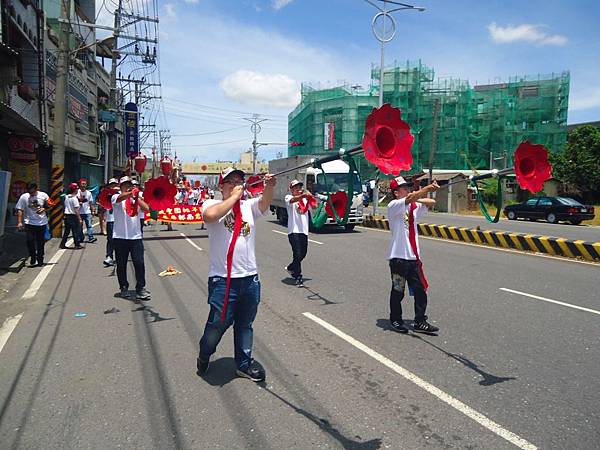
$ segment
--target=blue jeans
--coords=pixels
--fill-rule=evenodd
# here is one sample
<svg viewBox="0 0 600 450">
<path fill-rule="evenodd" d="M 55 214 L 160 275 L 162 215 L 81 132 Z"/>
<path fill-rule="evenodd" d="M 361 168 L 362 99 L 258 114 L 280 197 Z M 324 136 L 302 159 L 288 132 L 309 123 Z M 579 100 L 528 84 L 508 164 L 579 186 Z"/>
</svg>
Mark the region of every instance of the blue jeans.
<svg viewBox="0 0 600 450">
<path fill-rule="evenodd" d="M 221 315 L 223 307 L 226 284 L 226 277 L 209 277 L 208 286 L 210 311 L 203 335 L 200 341 L 200 359 L 207 362 L 211 355 L 215 353 L 217 346 L 227 329 L 233 324 L 234 334 L 235 361 L 238 368 L 242 370 L 247 369 L 252 359 L 253 331 L 253 325 L 257 312 L 260 299 L 260 282 L 258 275 L 231 279 L 228 304 L 225 321 L 221 321 Z"/>
<path fill-rule="evenodd" d="M 84 223 L 87 230 L 88 238 L 88 240 L 92 240 L 93 238 L 92 215 L 90 214 L 80 214 L 81 217 Z M 84 242 L 83 225 L 80 229 L 80 234 L 79 238 L 80 242 Z"/>
</svg>

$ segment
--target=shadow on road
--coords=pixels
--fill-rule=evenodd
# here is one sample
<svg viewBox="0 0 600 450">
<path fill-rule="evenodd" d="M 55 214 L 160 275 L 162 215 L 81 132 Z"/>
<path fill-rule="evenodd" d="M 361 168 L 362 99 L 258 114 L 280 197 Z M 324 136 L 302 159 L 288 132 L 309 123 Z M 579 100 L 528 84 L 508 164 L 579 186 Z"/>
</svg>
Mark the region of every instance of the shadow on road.
<svg viewBox="0 0 600 450">
<path fill-rule="evenodd" d="M 380 438 L 375 439 L 365 442 L 361 442 L 353 440 L 345 436 L 330 423 L 327 419 L 319 417 L 293 404 L 267 387 L 265 382 L 259 383 L 267 393 L 268 393 L 285 404 L 299 414 L 303 416 L 315 424 L 324 432 L 339 442 L 344 449 L 357 450 L 373 450 L 381 448 L 382 442 Z M 360 438 L 358 435 L 356 438 Z"/>
<path fill-rule="evenodd" d="M 142 239 L 145 241 L 153 241 L 158 240 L 162 241 L 167 240 L 178 240 L 189 239 L 208 238 L 208 235 L 190 235 L 182 236 L 178 235 L 180 236 L 146 236 Z M 177 230 L 172 230 L 175 231 Z"/>
<path fill-rule="evenodd" d="M 234 358 L 228 357 L 224 357 L 210 362 L 209 368 L 205 375 L 202 379 L 212 386 L 218 387 L 222 387 L 228 384 L 239 376 L 236 375 L 236 366 Z"/>
<path fill-rule="evenodd" d="M 311 288 L 304 285 L 303 287 L 298 289 L 304 289 L 310 293 L 306 298 L 312 301 L 316 300 L 321 301 L 326 305 L 333 305 L 339 303 L 330 300 L 324 297 L 317 292 L 313 291 Z M 283 278 L 280 282 L 289 286 L 295 286 L 296 280 L 290 277 Z M 313 279 L 307 278 L 303 278 L 304 282 L 310 281 Z"/>
</svg>

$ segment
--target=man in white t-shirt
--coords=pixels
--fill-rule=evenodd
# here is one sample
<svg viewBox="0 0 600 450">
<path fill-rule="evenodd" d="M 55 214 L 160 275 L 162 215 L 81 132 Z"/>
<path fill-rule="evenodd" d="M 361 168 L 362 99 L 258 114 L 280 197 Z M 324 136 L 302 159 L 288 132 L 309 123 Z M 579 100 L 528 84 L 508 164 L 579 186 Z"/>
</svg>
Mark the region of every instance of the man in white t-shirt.
<svg viewBox="0 0 600 450">
<path fill-rule="evenodd" d="M 81 230 L 82 224 L 82 219 L 80 215 L 80 204 L 78 200 L 78 187 L 77 183 L 71 183 L 68 187 L 68 194 L 64 200 L 64 223 L 63 236 L 59 247 L 62 249 L 66 249 L 66 242 L 71 232 L 72 232 L 74 243 L 74 249 L 82 249 L 80 238 L 82 234 Z"/>
<path fill-rule="evenodd" d="M 48 222 L 46 211 L 50 209 L 49 200 L 49 196 L 45 193 L 38 190 L 38 185 L 34 182 L 30 182 L 27 186 L 27 191 L 21 195 L 16 205 L 17 213 L 17 229 L 26 231 L 26 239 L 30 260 L 30 267 L 43 266 L 44 260 L 45 234 Z"/>
<path fill-rule="evenodd" d="M 297 287 L 303 287 L 303 281 L 301 264 L 302 260 L 306 257 L 308 244 L 309 222 L 308 203 L 313 197 L 311 193 L 307 191 L 303 191 L 303 183 L 298 180 L 292 180 L 289 185 L 290 194 L 286 195 L 285 200 L 287 209 L 288 225 L 288 239 L 292 248 L 293 259 L 286 269 L 294 279 Z"/>
<path fill-rule="evenodd" d="M 432 333 L 439 332 L 439 328 L 428 323 L 426 314 L 427 302 L 427 282 L 423 273 L 418 242 L 418 234 L 417 219 L 426 214 L 429 207 L 435 206 L 435 200 L 427 198 L 427 194 L 440 188 L 436 181 L 415 192 L 409 192 L 409 184 L 401 176 L 390 181 L 390 189 L 395 197 L 388 205 L 388 218 L 392 237 L 389 253 L 389 264 L 391 273 L 392 285 L 390 296 L 390 323 L 393 330 L 405 334 L 409 332 L 403 321 L 401 302 L 404 297 L 406 282 L 414 293 L 415 307 L 414 331 Z"/>
<path fill-rule="evenodd" d="M 92 215 L 94 212 L 94 200 L 91 192 L 87 188 L 87 180 L 84 178 L 80 178 L 79 183 L 78 200 L 80 204 L 80 215 L 86 227 L 89 243 L 93 243 L 97 241 L 93 234 Z M 80 231 L 80 240 L 82 243 L 84 239 L 83 230 L 83 226 Z"/>
<path fill-rule="evenodd" d="M 133 187 L 130 177 L 125 176 L 120 179 L 120 193 L 113 195 L 111 199 L 114 220 L 113 233 L 113 246 L 115 251 L 117 270 L 117 275 L 120 291 L 117 295 L 123 298 L 129 298 L 129 283 L 127 277 L 127 262 L 130 254 L 133 263 L 136 279 L 136 299 L 145 301 L 150 299 L 150 292 L 146 290 L 144 256 L 140 216 L 150 209 L 141 196 L 139 189 Z"/>
<path fill-rule="evenodd" d="M 253 325 L 260 299 L 260 283 L 255 255 L 255 221 L 267 213 L 271 202 L 276 181 L 270 173 L 265 176 L 265 189 L 260 197 L 244 201 L 244 172 L 230 167 L 222 171 L 219 181 L 224 200 L 208 200 L 204 202 L 203 215 L 209 235 L 210 246 L 208 283 L 210 312 L 199 346 L 199 356 L 197 360 L 197 372 L 201 377 L 207 372 L 210 356 L 215 353 L 217 346 L 226 330 L 233 324 L 234 332 L 235 360 L 237 368 L 237 374 L 257 382 L 265 380 L 265 371 L 261 364 L 252 359 Z M 232 255 L 228 266 L 228 252 Z"/>
<path fill-rule="evenodd" d="M 107 237 L 106 248 L 106 257 L 102 264 L 106 267 L 114 266 L 115 263 L 114 258 L 113 235 L 114 223 L 114 217 L 113 210 L 111 209 L 104 212 L 105 217 Z M 108 183 L 107 187 L 115 191 L 114 193 L 118 193 L 118 182 L 115 178 L 111 178 Z"/>
</svg>

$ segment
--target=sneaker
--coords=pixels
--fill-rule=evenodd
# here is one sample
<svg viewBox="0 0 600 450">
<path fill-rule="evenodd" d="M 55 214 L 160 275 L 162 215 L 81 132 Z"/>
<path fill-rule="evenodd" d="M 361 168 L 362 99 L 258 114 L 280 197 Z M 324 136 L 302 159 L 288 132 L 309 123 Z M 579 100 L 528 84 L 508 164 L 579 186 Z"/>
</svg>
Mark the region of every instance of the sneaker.
<svg viewBox="0 0 600 450">
<path fill-rule="evenodd" d="M 31 257 L 30 260 L 30 267 L 35 267 L 36 265 L 36 261 L 35 257 Z"/>
<path fill-rule="evenodd" d="M 103 262 L 104 266 L 108 267 L 110 266 L 114 266 L 114 261 L 111 257 L 107 257 Z"/>
<path fill-rule="evenodd" d="M 38 260 L 37 262 L 37 266 L 39 267 L 43 267 L 44 265 L 44 261 L 42 260 Z"/>
<path fill-rule="evenodd" d="M 84 247 L 80 245 L 77 245 L 72 248 L 76 249 L 80 250 L 78 249 L 83 249 Z"/>
<path fill-rule="evenodd" d="M 430 324 L 425 320 L 422 320 L 424 321 L 414 323 L 414 329 L 416 332 L 429 333 L 427 334 L 435 333 L 439 331 L 439 328 Z"/>
<path fill-rule="evenodd" d="M 197 359 L 197 374 L 198 376 L 202 376 L 207 372 L 209 365 L 209 358 L 207 361 L 203 361 L 199 356 Z"/>
<path fill-rule="evenodd" d="M 129 299 L 130 297 L 128 288 L 121 288 L 119 292 L 115 294 L 115 297 L 123 298 L 125 299 Z"/>
<path fill-rule="evenodd" d="M 141 289 L 136 292 L 136 298 L 139 300 L 141 300 L 145 301 L 150 300 L 151 296 L 150 292 L 148 291 L 144 288 Z"/>
<path fill-rule="evenodd" d="M 396 320 L 390 322 L 390 327 L 391 325 L 392 330 L 403 334 L 408 334 L 409 331 L 402 320 Z"/>
<path fill-rule="evenodd" d="M 238 368 L 236 372 L 238 376 L 242 377 L 246 377 L 255 382 L 261 382 L 265 380 L 266 376 L 265 371 L 261 364 L 254 360 L 252 360 L 250 364 L 247 368 L 243 370 Z"/>
<path fill-rule="evenodd" d="M 299 288 L 303 288 L 304 286 L 303 279 L 301 276 L 297 278 L 296 279 L 295 285 Z"/>
<path fill-rule="evenodd" d="M 284 270 L 286 270 L 289 275 L 293 277 L 293 273 L 292 272 L 288 267 L 289 266 L 284 266 Z"/>
<path fill-rule="evenodd" d="M 59 249 L 66 249 L 69 247 L 65 246 L 67 245 L 61 244 L 59 245 Z"/>
<path fill-rule="evenodd" d="M 97 238 L 93 237 L 87 241 L 89 242 L 87 243 L 93 243 L 97 241 Z"/>
</svg>

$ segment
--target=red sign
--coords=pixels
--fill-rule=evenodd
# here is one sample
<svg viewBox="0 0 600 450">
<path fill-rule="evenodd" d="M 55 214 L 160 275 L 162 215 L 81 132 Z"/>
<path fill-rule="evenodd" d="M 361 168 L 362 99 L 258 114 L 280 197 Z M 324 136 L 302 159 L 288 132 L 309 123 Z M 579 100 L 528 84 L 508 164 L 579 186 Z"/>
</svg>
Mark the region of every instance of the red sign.
<svg viewBox="0 0 600 450">
<path fill-rule="evenodd" d="M 34 139 L 26 137 L 19 137 L 13 136 L 8 139 L 8 145 L 10 149 L 10 159 L 18 161 L 37 161 L 36 147 L 37 149 L 37 143 Z"/>
<path fill-rule="evenodd" d="M 150 211 L 145 214 L 145 220 L 156 220 L 162 222 L 189 224 L 194 224 L 203 223 L 202 210 L 202 206 L 192 205 L 184 205 L 174 204 L 173 206 L 159 211 L 157 219 L 152 219 Z"/>
</svg>

